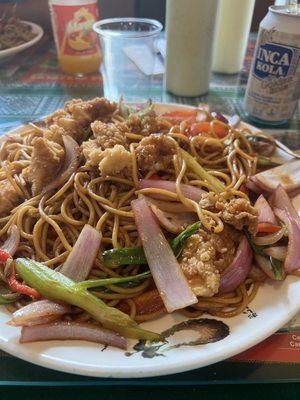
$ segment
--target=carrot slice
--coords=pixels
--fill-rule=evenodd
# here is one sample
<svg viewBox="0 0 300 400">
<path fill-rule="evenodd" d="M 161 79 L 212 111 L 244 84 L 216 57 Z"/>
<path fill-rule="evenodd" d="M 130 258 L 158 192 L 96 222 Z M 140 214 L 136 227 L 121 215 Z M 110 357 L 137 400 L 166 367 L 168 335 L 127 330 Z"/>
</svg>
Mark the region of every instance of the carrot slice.
<svg viewBox="0 0 300 400">
<path fill-rule="evenodd" d="M 197 111 L 198 110 L 178 110 L 171 112 L 167 112 L 161 115 L 161 117 L 166 119 L 170 122 L 174 124 L 180 124 L 180 122 L 185 121 L 189 122 L 191 123 L 196 121 Z"/>
<path fill-rule="evenodd" d="M 200 135 L 207 136 L 211 137 L 213 132 L 220 138 L 222 138 L 226 136 L 228 132 L 228 128 L 223 125 L 224 124 L 215 123 L 213 127 L 209 121 L 203 121 L 205 122 L 194 123 L 189 127 L 186 130 L 186 134 L 189 136 L 195 136 Z"/>
<path fill-rule="evenodd" d="M 259 223 L 258 226 L 258 233 L 274 233 L 279 231 L 283 228 L 281 226 L 272 224 L 270 223 Z"/>
</svg>

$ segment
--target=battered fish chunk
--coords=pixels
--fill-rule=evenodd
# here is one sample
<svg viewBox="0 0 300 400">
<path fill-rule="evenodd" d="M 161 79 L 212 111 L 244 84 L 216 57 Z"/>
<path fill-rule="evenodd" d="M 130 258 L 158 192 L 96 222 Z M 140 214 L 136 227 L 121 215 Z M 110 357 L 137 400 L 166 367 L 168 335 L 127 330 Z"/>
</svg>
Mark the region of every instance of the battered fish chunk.
<svg viewBox="0 0 300 400">
<path fill-rule="evenodd" d="M 5 179 L 0 181 L 0 215 L 6 215 L 16 206 L 20 203 L 20 197 L 19 195 L 13 186 L 8 179 Z"/>
<path fill-rule="evenodd" d="M 243 198 L 234 198 L 228 199 L 226 193 L 217 194 L 212 192 L 203 195 L 199 203 L 202 208 L 219 213 L 221 219 L 225 222 L 235 227 L 236 229 L 241 230 L 245 227 L 247 227 L 249 232 L 254 235 L 257 231 L 258 219 L 258 212 L 250 203 L 247 199 Z"/>
<path fill-rule="evenodd" d="M 96 141 L 97 140 L 93 140 L 89 140 L 82 143 L 81 148 L 83 154 L 86 160 L 86 165 L 90 167 L 94 167 L 98 166 L 101 160 L 103 151 L 101 149 L 98 145 Z"/>
<path fill-rule="evenodd" d="M 116 110 L 118 104 L 109 102 L 107 99 L 97 97 L 88 101 L 84 101 L 81 99 L 74 99 L 66 103 L 64 109 L 74 118 L 80 123 L 89 123 L 97 119 L 99 119 L 111 114 Z"/>
<path fill-rule="evenodd" d="M 159 118 L 154 112 L 149 115 L 143 116 L 135 115 L 133 114 L 129 116 L 124 124 L 126 124 L 128 132 L 139 134 L 144 136 L 148 136 L 151 134 L 158 132 L 166 132 L 170 129 L 165 126 Z"/>
<path fill-rule="evenodd" d="M 46 139 L 42 137 L 37 137 L 33 142 L 33 149 L 32 154 L 31 161 L 28 172 L 28 178 L 32 185 L 32 192 L 34 196 L 39 194 L 46 185 L 51 182 L 58 173 L 61 167 L 64 157 L 65 152 L 62 146 L 52 141 Z"/>
<path fill-rule="evenodd" d="M 132 174 L 132 157 L 130 152 L 126 150 L 123 146 L 117 144 L 111 149 L 107 149 L 101 153 L 101 160 L 99 164 L 99 169 L 102 176 L 111 176 L 130 177 Z"/>
<path fill-rule="evenodd" d="M 136 149 L 136 153 L 137 161 L 139 168 L 143 171 L 155 170 L 156 171 L 164 170 L 171 166 L 172 159 L 174 154 L 176 154 L 176 144 L 174 140 L 170 137 L 166 135 L 162 134 L 151 134 L 150 136 L 143 138 L 139 144 Z"/>
<path fill-rule="evenodd" d="M 44 129 L 43 137 L 48 140 L 52 141 L 61 145 L 63 145 L 63 141 L 62 137 L 66 134 L 66 131 L 61 127 L 55 124 L 54 124 L 49 127 L 49 129 Z"/>
<path fill-rule="evenodd" d="M 229 227 L 225 226 L 224 231 L 220 234 L 209 233 L 203 230 L 199 230 L 199 233 L 192 235 L 187 241 L 182 253 L 180 260 L 181 267 L 192 289 L 197 296 L 211 297 L 217 293 L 220 285 L 220 272 L 227 268 L 231 263 L 234 257 L 236 249 L 236 240 L 238 242 L 239 234 Z"/>
<path fill-rule="evenodd" d="M 51 126 L 54 124 L 63 129 L 63 133 L 71 136 L 79 143 L 86 139 L 90 133 L 90 123 L 96 120 L 105 118 L 111 115 L 116 109 L 116 103 L 111 103 L 107 100 L 103 98 L 95 98 L 89 101 L 84 101 L 80 99 L 74 99 L 66 103 L 63 109 L 57 111 L 45 119 L 48 128 L 51 130 Z"/>
<path fill-rule="evenodd" d="M 126 130 L 123 124 L 117 123 L 116 124 L 110 123 L 104 123 L 100 121 L 96 121 L 91 124 L 91 128 L 94 135 L 96 139 L 95 140 L 98 146 L 103 150 L 109 148 L 113 148 L 117 144 L 121 145 L 126 147 L 127 141 L 125 134 Z"/>
</svg>

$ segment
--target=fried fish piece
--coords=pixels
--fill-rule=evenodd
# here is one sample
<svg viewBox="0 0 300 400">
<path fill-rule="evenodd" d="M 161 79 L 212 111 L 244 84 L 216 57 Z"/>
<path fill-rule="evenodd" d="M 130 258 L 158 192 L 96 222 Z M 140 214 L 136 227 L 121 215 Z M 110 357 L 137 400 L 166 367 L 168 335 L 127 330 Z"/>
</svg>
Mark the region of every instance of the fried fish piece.
<svg viewBox="0 0 300 400">
<path fill-rule="evenodd" d="M 168 169 L 171 165 L 172 159 L 174 154 L 176 154 L 176 142 L 170 137 L 166 135 L 162 134 L 151 134 L 151 135 L 142 139 L 136 149 L 136 153 L 137 161 L 139 168 L 143 171 L 155 170 L 156 171 L 164 170 Z"/>
<path fill-rule="evenodd" d="M 36 137 L 33 142 L 33 149 L 32 154 L 31 161 L 28 172 L 28 179 L 32 185 L 32 192 L 34 196 L 39 194 L 46 185 L 51 182 L 58 173 L 61 167 L 64 157 L 65 152 L 62 146 L 54 142 L 49 140 L 42 137 Z"/>
</svg>

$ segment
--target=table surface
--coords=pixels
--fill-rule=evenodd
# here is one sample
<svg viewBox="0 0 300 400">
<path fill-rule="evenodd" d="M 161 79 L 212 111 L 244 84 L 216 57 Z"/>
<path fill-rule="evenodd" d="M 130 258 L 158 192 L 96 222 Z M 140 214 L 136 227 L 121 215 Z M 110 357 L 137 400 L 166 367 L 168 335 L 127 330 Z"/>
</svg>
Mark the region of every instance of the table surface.
<svg viewBox="0 0 300 400">
<path fill-rule="evenodd" d="M 103 94 L 103 83 L 100 74 L 93 74 L 80 79 L 61 73 L 57 64 L 54 46 L 46 37 L 39 44 L 6 64 L 0 66 L 0 132 L 3 133 L 22 123 L 38 119 L 62 107 L 65 101 L 74 97 L 89 98 Z M 120 387 L 135 385 L 137 387 L 152 386 L 187 386 L 191 388 L 209 383 L 274 382 L 300 382 L 300 354 L 297 363 L 262 362 L 254 359 L 249 362 L 238 360 L 228 361 L 187 373 L 167 377 L 137 380 L 118 380 L 83 378 L 60 373 L 35 366 L 9 356 L 0 351 L 0 384 L 5 386 L 30 385 L 58 386 L 67 385 L 99 386 Z M 155 102 L 172 102 L 195 105 L 201 102 L 209 103 L 214 110 L 229 114 L 239 114 L 241 118 L 246 119 L 242 104 L 253 51 L 255 44 L 255 39 L 250 39 L 243 69 L 240 74 L 232 75 L 213 74 L 211 78 L 210 91 L 202 97 L 188 98 L 174 96 L 164 91 L 162 75 L 156 76 L 153 80 L 151 96 Z M 287 145 L 293 148 L 300 148 L 300 138 L 298 134 L 300 126 L 299 106 L 292 119 L 287 125 L 278 128 L 266 129 L 281 138 Z M 289 385 L 290 394 L 292 399 L 292 393 L 296 394 L 298 388 Z M 144 98 L 144 92 L 141 86 L 140 91 L 140 99 Z M 173 398 L 179 397 L 179 392 L 175 393 Z M 108 397 L 110 389 L 105 389 Z M 246 389 L 249 394 L 252 389 Z M 278 390 L 273 393 L 282 393 Z M 193 399 L 191 390 L 190 395 Z"/>
</svg>

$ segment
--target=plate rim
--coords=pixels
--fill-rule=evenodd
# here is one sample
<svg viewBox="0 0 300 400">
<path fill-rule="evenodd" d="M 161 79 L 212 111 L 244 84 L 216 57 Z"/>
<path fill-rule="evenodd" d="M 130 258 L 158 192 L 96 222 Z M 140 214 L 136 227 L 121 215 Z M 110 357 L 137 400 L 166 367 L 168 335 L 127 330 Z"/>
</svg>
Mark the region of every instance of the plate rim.
<svg viewBox="0 0 300 400">
<path fill-rule="evenodd" d="M 182 361 L 177 363 L 173 362 L 162 370 L 153 365 L 148 366 L 144 363 L 142 367 L 133 366 L 125 367 L 106 366 L 102 370 L 100 365 L 98 370 L 93 370 L 94 367 L 81 366 L 77 363 L 76 365 L 67 360 L 53 359 L 46 354 L 33 351 L 25 345 L 17 342 L 12 342 L 6 341 L 0 337 L 0 349 L 19 359 L 32 363 L 36 365 L 52 369 L 61 372 L 69 373 L 81 376 L 86 376 L 102 378 L 124 379 L 135 378 L 133 379 L 151 377 L 164 376 L 188 371 L 203 367 L 225 360 L 250 348 L 261 342 L 276 332 L 285 324 L 291 320 L 300 310 L 300 305 L 295 303 L 289 310 L 284 318 L 274 322 L 260 334 L 255 336 L 249 340 L 242 339 L 236 347 L 228 349 L 224 347 L 222 354 L 213 354 L 203 361 L 195 359 Z M 160 107 L 187 108 L 192 109 L 197 106 L 177 103 L 155 102 L 155 106 Z M 288 277 L 287 279 L 291 280 L 300 288 L 300 282 L 297 277 Z M 260 130 L 252 125 L 242 121 L 240 122 L 253 130 Z M 16 133 L 23 125 L 22 125 L 3 135 Z M 83 341 L 70 341 L 73 343 L 88 343 Z M 4 315 L 2 306 L 0 309 L 0 315 Z"/>
<path fill-rule="evenodd" d="M 34 37 L 29 41 L 13 47 L 6 49 L 1 50 L 0 53 L 0 60 L 1 60 L 14 55 L 32 46 L 40 40 L 44 34 L 44 32 L 43 28 L 39 25 L 35 23 L 29 21 L 23 20 L 20 21 L 22 22 L 29 25 L 36 30 L 37 34 L 35 37 Z"/>
</svg>

